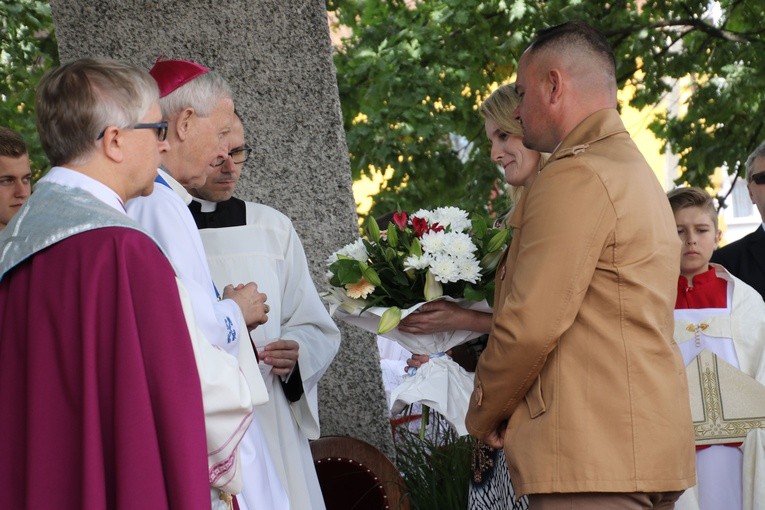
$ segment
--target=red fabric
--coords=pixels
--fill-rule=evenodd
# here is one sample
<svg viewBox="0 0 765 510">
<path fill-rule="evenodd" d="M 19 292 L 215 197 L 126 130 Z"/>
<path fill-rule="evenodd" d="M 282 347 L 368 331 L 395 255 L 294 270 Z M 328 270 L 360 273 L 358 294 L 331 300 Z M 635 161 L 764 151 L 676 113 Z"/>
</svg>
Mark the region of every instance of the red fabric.
<svg viewBox="0 0 765 510">
<path fill-rule="evenodd" d="M 10 271 L 0 283 L 0 494 L 0 509 L 55 508 L 59 510 L 104 509 L 210 509 L 202 397 L 196 366 L 171 267 L 150 238 L 133 229 L 105 228 L 76 235 L 45 249 Z"/>
<path fill-rule="evenodd" d="M 158 84 L 160 97 L 164 97 L 183 85 L 197 77 L 208 72 L 209 69 L 199 64 L 193 62 L 181 60 L 160 60 L 161 56 L 155 63 L 149 72 Z"/>
<path fill-rule="evenodd" d="M 714 268 L 711 268 L 704 273 L 697 275 L 693 278 L 693 287 L 689 287 L 687 279 L 681 275 L 678 281 L 678 288 L 675 309 L 727 308 L 727 281 L 717 276 Z"/>
</svg>

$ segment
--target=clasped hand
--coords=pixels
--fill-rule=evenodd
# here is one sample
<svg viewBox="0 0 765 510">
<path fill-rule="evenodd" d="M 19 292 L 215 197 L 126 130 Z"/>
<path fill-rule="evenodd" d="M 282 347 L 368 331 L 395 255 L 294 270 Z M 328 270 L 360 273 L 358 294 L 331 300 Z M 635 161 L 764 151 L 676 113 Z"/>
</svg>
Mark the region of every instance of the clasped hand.
<svg viewBox="0 0 765 510">
<path fill-rule="evenodd" d="M 299 345 L 296 341 L 292 340 L 279 339 L 266 345 L 259 355 L 261 360 L 265 363 L 272 366 L 272 373 L 279 376 L 286 376 L 290 374 L 294 368 L 297 362 L 299 353 Z"/>
<path fill-rule="evenodd" d="M 266 323 L 268 319 L 268 305 L 265 303 L 267 298 L 266 294 L 258 292 L 257 284 L 251 282 L 246 284 L 240 284 L 235 287 L 231 284 L 226 286 L 223 291 L 223 299 L 233 299 L 242 311 L 245 323 L 251 331 L 259 325 Z"/>
</svg>

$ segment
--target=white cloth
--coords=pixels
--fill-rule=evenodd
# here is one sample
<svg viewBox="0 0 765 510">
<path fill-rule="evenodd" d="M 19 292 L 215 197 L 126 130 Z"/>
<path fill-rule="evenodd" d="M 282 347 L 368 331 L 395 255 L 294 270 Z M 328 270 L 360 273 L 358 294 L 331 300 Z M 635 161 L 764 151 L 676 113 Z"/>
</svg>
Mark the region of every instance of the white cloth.
<svg viewBox="0 0 765 510">
<path fill-rule="evenodd" d="M 38 182 L 50 182 L 64 186 L 81 189 L 90 193 L 103 202 L 121 212 L 125 213 L 125 207 L 117 193 L 106 185 L 82 173 L 63 167 L 58 166 L 50 169 Z"/>
<path fill-rule="evenodd" d="M 743 472 L 748 474 L 744 477 L 743 490 L 744 510 L 760 510 L 765 508 L 765 429 L 756 429 L 749 432 L 744 442 L 743 447 L 744 456 L 743 463 Z"/>
<path fill-rule="evenodd" d="M 269 206 L 246 202 L 247 225 L 200 230 L 216 285 L 228 281 L 255 281 L 260 291 L 266 294 L 270 309 L 268 322 L 253 331 L 251 335 L 260 353 L 269 342 L 281 339 L 295 340 L 299 345 L 298 365 L 304 392 L 298 401 L 290 404 L 285 396 L 280 381 L 261 363 L 270 396 L 269 403 L 255 408 L 257 418 L 273 451 L 275 464 L 289 495 L 292 508 L 296 510 L 323 509 L 324 505 L 308 441 L 320 436 L 317 394 L 317 384 L 337 352 L 340 342 L 340 333 L 321 301 L 311 278 L 302 245 L 289 218 Z M 258 439 L 247 434 L 242 443 L 242 451 L 245 488 L 238 500 L 242 510 L 262 508 L 261 495 L 248 485 L 248 459 L 256 450 Z M 200 201 L 205 204 L 208 211 L 212 203 Z"/>
<path fill-rule="evenodd" d="M 141 197 L 129 200 L 126 206 L 128 215 L 146 228 L 160 244 L 192 297 L 192 302 L 199 326 L 213 344 L 218 345 L 234 356 L 238 353 L 238 345 L 241 335 L 236 326 L 242 319 L 242 312 L 233 300 L 227 299 L 218 301 L 201 241 L 192 216 L 186 207 L 190 200 L 190 196 L 181 185 L 166 172 L 160 169 L 159 174 L 170 187 L 155 182 L 154 191 L 147 197 Z"/>
<path fill-rule="evenodd" d="M 407 360 L 413 355 L 396 342 L 382 336 L 377 336 L 377 340 L 383 383 L 389 409 L 393 405 L 390 398 L 392 391 L 402 383 L 406 374 Z"/>
<path fill-rule="evenodd" d="M 395 341 L 410 352 L 430 355 L 431 360 L 415 372 L 411 371 L 403 377 L 403 382 L 391 391 L 389 399 L 391 414 L 397 415 L 410 405 L 418 402 L 431 408 L 445 418 L 460 436 L 469 434 L 465 425 L 465 419 L 474 385 L 474 374 L 466 371 L 444 353 L 454 347 L 468 340 L 479 337 L 482 333 L 464 330 L 458 330 L 426 334 L 410 334 L 395 328 L 384 333 L 387 339 Z M 382 315 L 387 311 L 388 307 L 371 307 L 363 311 L 338 302 L 330 296 L 328 300 L 337 318 L 371 332 L 376 332 Z M 447 297 L 439 298 L 454 302 L 465 308 L 485 312 L 492 312 L 485 300 L 477 302 Z M 401 320 L 415 311 L 425 303 L 419 303 L 409 308 L 401 310 Z"/>
<path fill-rule="evenodd" d="M 727 281 L 727 307 L 723 309 L 689 309 L 675 310 L 675 336 L 686 366 L 705 349 L 765 385 L 765 303 L 759 293 L 717 264 L 710 264 L 715 270 L 717 276 Z M 742 449 L 717 444 L 697 452 L 697 485 L 685 491 L 676 504 L 678 510 L 713 510 L 717 509 L 736 510 L 761 508 L 754 502 L 756 494 L 763 499 L 765 490 L 756 485 L 756 481 L 765 477 L 765 454 L 762 439 L 762 430 L 758 429 L 749 433 Z M 688 324 L 698 325 L 704 322 L 710 326 L 704 330 L 697 328 L 692 339 L 685 340 L 689 335 Z"/>
<path fill-rule="evenodd" d="M 235 372 L 246 382 L 245 387 L 249 388 L 249 406 L 262 401 L 262 396 L 255 393 L 262 380 L 248 342 L 238 342 L 247 334 L 240 331 L 244 324 L 242 314 L 235 302 L 228 300 L 218 301 L 197 229 L 184 200 L 189 196 L 179 183 L 166 172 L 159 170 L 159 174 L 171 187 L 156 183 L 151 195 L 130 200 L 126 205 L 128 215 L 142 225 L 158 242 L 174 267 L 177 274 L 187 291 L 198 331 L 212 344 L 239 358 L 239 369 Z M 211 444 L 208 437 L 211 474 L 211 485 L 233 493 L 240 492 L 242 484 L 241 469 L 236 469 L 239 457 L 230 469 L 234 469 L 234 477 L 225 484 L 217 485 L 221 465 L 213 460 L 222 447 L 233 449 L 239 444 L 246 432 L 253 435 L 262 434 L 257 426 L 242 427 L 241 422 L 252 416 L 250 407 L 228 410 L 230 423 L 240 420 L 237 426 L 218 432 L 215 436 L 228 438 L 221 444 Z M 267 508 L 281 509 L 287 508 L 285 490 L 271 474 L 275 469 L 268 451 L 263 449 L 258 452 L 256 465 L 259 472 L 258 481 L 262 482 L 257 488 L 264 502 L 273 501 Z M 213 507 L 220 506 L 213 491 Z M 209 429 L 211 424 L 206 412 L 206 424 Z"/>
</svg>

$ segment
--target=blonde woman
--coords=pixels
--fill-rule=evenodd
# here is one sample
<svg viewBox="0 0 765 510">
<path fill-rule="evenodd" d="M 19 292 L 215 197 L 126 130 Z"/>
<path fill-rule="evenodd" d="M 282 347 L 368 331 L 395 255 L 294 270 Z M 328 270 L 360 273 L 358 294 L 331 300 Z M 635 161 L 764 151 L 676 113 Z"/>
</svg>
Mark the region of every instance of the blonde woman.
<svg viewBox="0 0 765 510">
<path fill-rule="evenodd" d="M 523 127 L 512 115 L 519 101 L 514 84 L 505 84 L 493 92 L 481 105 L 480 112 L 484 118 L 486 135 L 491 144 L 491 159 L 499 165 L 510 188 L 510 196 L 513 204 L 517 203 L 525 189 L 531 185 L 546 160 L 546 156 L 523 145 Z M 479 442 L 473 455 L 473 475 L 471 481 L 468 509 L 473 510 L 491 510 L 495 509 L 524 510 L 528 508 L 528 500 L 525 496 L 516 500 L 503 451 L 490 448 Z M 492 322 L 491 314 L 462 308 L 453 302 L 437 301 L 421 306 L 418 313 L 411 314 L 400 323 L 399 329 L 407 333 L 423 334 L 454 330 L 470 330 L 489 334 Z M 418 367 L 428 360 L 427 355 L 415 355 L 407 362 L 411 366 Z M 503 215 L 498 221 L 504 221 L 507 215 Z"/>
</svg>

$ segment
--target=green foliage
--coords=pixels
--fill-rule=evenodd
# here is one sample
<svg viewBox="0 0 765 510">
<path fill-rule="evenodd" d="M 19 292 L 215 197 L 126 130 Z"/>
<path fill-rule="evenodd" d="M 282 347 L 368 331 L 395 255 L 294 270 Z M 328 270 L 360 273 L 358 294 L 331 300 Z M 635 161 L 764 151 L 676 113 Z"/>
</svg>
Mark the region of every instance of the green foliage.
<svg viewBox="0 0 765 510">
<path fill-rule="evenodd" d="M 690 98 L 680 115 L 662 115 L 650 128 L 680 159 L 681 181 L 705 187 L 715 169 L 721 167 L 743 174 L 743 160 L 765 136 L 765 31 L 760 27 L 765 16 L 765 4 L 759 0 L 700 0 L 670 1 L 664 0 L 593 2 L 562 0 L 435 0 L 408 2 L 401 0 L 327 0 L 328 9 L 335 12 L 339 23 L 352 29 L 335 59 L 346 133 L 354 177 L 370 173 L 369 166 L 394 168 L 395 174 L 377 196 L 371 214 L 378 215 L 391 210 L 455 205 L 471 212 L 496 212 L 504 209 L 501 178 L 491 161 L 481 119 L 476 109 L 477 101 L 486 96 L 491 84 L 511 80 L 519 56 L 538 29 L 573 19 L 586 19 L 605 32 L 615 50 L 619 86 L 633 85 L 637 91 L 630 104 L 640 109 L 663 102 L 672 112 L 678 107 L 672 86 L 676 79 L 690 87 Z"/>
<path fill-rule="evenodd" d="M 395 429 L 396 462 L 406 482 L 412 508 L 416 510 L 461 510 L 467 508 L 473 440 L 470 436 L 458 437 L 452 428 L 446 428 L 443 433 L 431 435 L 422 435 L 411 431 L 402 425 Z"/>
<path fill-rule="evenodd" d="M 35 125 L 34 108 L 34 97 L 36 85 L 44 73 L 59 62 L 57 44 L 54 33 L 49 2 L 30 0 L 12 0 L 0 3 L 0 124 L 15 130 L 22 135 L 28 145 L 34 179 L 39 178 L 44 170 L 48 169 L 48 161 L 40 145 Z"/>
</svg>

